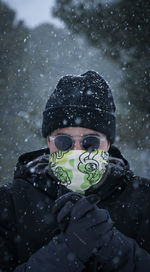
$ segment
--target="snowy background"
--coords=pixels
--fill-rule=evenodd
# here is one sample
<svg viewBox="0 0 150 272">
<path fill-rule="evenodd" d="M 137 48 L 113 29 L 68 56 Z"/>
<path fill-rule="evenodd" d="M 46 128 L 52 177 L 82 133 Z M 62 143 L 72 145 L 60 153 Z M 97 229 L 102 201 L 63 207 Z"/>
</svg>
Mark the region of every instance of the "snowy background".
<svg viewBox="0 0 150 272">
<path fill-rule="evenodd" d="M 150 25 L 149 21 L 150 15 L 150 8 L 146 1 L 135 0 L 131 1 L 127 0 L 118 1 L 62 0 L 29 0 L 0 0 L 0 105 L 1 109 L 0 128 L 1 135 L 0 140 L 0 158 L 1 184 L 12 182 L 13 172 L 17 159 L 20 154 L 45 147 L 47 143 L 41 136 L 42 113 L 49 95 L 54 88 L 59 78 L 66 74 L 79 74 L 91 69 L 98 71 L 108 82 L 112 89 L 117 108 L 117 131 L 116 144 L 128 160 L 135 173 L 149 178 L 150 160 L 150 78 L 149 72 L 150 68 Z"/>
</svg>

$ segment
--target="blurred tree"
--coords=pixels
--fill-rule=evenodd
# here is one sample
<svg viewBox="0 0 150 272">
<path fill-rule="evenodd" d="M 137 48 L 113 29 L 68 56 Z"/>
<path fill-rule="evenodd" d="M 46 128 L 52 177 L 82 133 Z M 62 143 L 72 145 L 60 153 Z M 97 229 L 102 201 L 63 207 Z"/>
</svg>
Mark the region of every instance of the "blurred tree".
<svg viewBox="0 0 150 272">
<path fill-rule="evenodd" d="M 87 38 L 88 42 L 103 51 L 104 55 L 120 63 L 120 69 L 122 69 L 123 77 L 121 84 L 120 94 L 122 106 L 122 113 L 118 116 L 118 120 L 121 125 L 120 129 L 118 129 L 120 136 L 127 140 L 134 141 L 137 146 L 143 147 L 146 145 L 150 144 L 150 86 L 150 5 L 150 1 L 144 0 L 122 0 L 118 1 L 112 0 L 108 5 L 108 1 L 86 0 L 57 0 L 53 10 L 53 14 L 63 20 L 70 29 L 75 33 L 80 34 Z"/>
<path fill-rule="evenodd" d="M 1 170 L 3 174 L 4 178 L 12 171 L 12 162 L 15 156 L 16 152 L 18 148 L 18 140 L 21 129 L 23 125 L 20 121 L 20 119 L 17 114 L 17 110 L 21 105 L 21 99 L 26 96 L 25 91 L 27 89 L 28 81 L 28 73 L 24 66 L 23 59 L 26 49 L 26 41 L 28 37 L 28 29 L 24 27 L 23 23 L 22 21 L 16 22 L 15 13 L 14 11 L 1 1 L 0 2 L 0 92 L 1 96 L 0 103 L 1 110 L 0 127 L 0 131 L 1 135 L 0 140 L 0 146 L 1 150 L 0 154 L 1 164 Z"/>
<path fill-rule="evenodd" d="M 26 96 L 25 89 L 27 89 L 28 81 L 28 73 L 24 65 L 23 57 L 26 52 L 26 43 L 28 39 L 28 35 L 29 33 L 28 29 L 24 26 L 22 21 L 16 22 L 15 12 L 11 9 L 4 3 L 0 0 L 0 84 L 1 98 L 0 105 L 3 111 L 4 124 L 6 128 L 5 117 L 6 112 L 6 118 L 12 118 L 11 113 L 20 106 L 20 99 L 22 95 Z M 5 106 L 7 100 L 7 109 Z M 25 90 L 21 91 L 22 87 Z"/>
<path fill-rule="evenodd" d="M 25 42 L 28 34 L 28 30 L 24 26 L 22 21 L 16 22 L 15 17 L 15 12 L 0 0 L 0 83 L 4 85 L 5 86 L 9 84 L 10 81 L 12 83 L 11 84 L 19 78 L 19 73 L 21 73 L 21 70 L 22 58 L 25 47 Z"/>
</svg>

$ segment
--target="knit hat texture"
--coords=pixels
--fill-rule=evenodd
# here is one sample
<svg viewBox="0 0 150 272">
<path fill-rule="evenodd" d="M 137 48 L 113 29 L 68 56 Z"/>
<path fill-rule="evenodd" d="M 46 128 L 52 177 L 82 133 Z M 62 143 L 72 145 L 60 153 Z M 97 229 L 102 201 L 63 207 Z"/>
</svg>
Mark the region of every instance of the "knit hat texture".
<svg viewBox="0 0 150 272">
<path fill-rule="evenodd" d="M 67 75 L 61 78 L 58 83 L 54 91 L 50 96 L 46 104 L 45 112 L 44 110 L 43 115 L 42 133 L 43 137 L 47 137 L 51 132 L 59 128 L 70 127 L 82 127 L 91 129 L 105 134 L 109 139 L 111 144 L 114 142 L 115 138 L 116 123 L 115 120 L 115 106 L 111 90 L 106 82 L 97 72 L 93 71 L 89 71 L 81 75 Z"/>
</svg>

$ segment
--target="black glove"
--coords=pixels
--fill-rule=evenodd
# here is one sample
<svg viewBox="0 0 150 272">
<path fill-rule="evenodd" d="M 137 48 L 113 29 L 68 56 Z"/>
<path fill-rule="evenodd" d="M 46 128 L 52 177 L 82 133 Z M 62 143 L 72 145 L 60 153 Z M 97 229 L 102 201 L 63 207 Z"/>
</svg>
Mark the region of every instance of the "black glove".
<svg viewBox="0 0 150 272">
<path fill-rule="evenodd" d="M 80 196 L 74 193 L 69 193 L 63 196 L 59 199 L 57 199 L 53 210 L 54 214 L 58 212 L 57 219 L 61 232 L 62 230 L 61 237 L 65 242 L 74 254 L 84 263 L 88 260 L 91 255 L 95 253 L 96 254 L 98 249 L 100 249 L 104 244 L 106 245 L 109 241 L 111 239 L 112 233 L 113 224 L 106 210 L 100 209 L 94 204 L 92 204 L 88 201 L 86 197 Z"/>
</svg>

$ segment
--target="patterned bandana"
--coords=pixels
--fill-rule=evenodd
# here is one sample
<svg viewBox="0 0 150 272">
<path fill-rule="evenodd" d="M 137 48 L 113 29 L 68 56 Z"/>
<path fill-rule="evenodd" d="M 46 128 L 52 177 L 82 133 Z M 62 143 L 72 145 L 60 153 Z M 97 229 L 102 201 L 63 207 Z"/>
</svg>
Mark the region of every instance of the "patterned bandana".
<svg viewBox="0 0 150 272">
<path fill-rule="evenodd" d="M 102 180 L 102 177 L 106 170 L 108 162 L 109 153 L 102 150 L 97 150 L 92 152 L 88 152 L 84 150 L 71 150 L 69 151 L 59 151 L 51 153 L 49 158 L 49 162 L 50 172 L 58 179 L 61 184 L 66 186 L 69 189 L 75 192 L 79 193 L 84 194 L 87 189 L 94 185 L 98 183 Z"/>
</svg>

